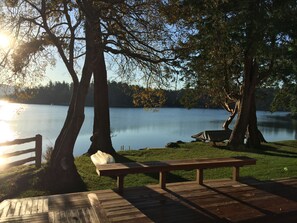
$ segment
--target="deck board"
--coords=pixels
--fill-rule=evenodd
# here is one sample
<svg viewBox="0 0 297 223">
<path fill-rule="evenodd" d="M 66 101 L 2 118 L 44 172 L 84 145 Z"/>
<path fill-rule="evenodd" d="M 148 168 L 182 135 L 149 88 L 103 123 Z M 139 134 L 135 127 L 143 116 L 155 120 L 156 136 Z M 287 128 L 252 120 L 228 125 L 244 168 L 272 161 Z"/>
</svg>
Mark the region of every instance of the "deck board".
<svg viewBox="0 0 297 223">
<path fill-rule="evenodd" d="M 255 180 L 243 183 L 236 182 L 229 180 L 208 181 L 203 185 L 199 185 L 195 182 L 170 183 L 166 189 L 161 189 L 156 185 L 133 188 L 128 188 L 120 195 L 112 190 L 102 190 L 87 192 L 30 198 L 6 200 L 0 203 L 0 222 L 48 222 L 52 223 L 69 222 L 115 222 L 119 223 L 148 222 L 237 222 L 245 223 L 254 222 L 297 222 L 297 178 L 263 182 Z"/>
</svg>

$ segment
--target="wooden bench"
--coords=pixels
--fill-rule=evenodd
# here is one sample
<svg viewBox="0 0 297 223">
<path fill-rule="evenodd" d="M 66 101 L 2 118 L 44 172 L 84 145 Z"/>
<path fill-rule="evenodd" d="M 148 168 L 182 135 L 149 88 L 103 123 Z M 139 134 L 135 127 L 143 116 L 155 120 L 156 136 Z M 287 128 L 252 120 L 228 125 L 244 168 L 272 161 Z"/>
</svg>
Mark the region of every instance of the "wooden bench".
<svg viewBox="0 0 297 223">
<path fill-rule="evenodd" d="M 117 176 L 117 185 L 119 193 L 123 192 L 124 183 L 124 179 L 125 175 L 129 174 L 148 173 L 155 172 L 159 172 L 159 183 L 161 188 L 164 189 L 166 188 L 166 172 L 177 170 L 190 170 L 197 169 L 196 179 L 197 183 L 201 185 L 203 184 L 203 170 L 205 169 L 227 167 L 232 167 L 233 169 L 232 179 L 235 181 L 238 181 L 239 175 L 239 168 L 246 165 L 252 165 L 256 164 L 256 159 L 251 158 L 243 156 L 239 157 L 223 158 L 209 158 L 186 160 L 179 160 L 161 161 L 139 162 L 115 163 L 106 164 L 102 165 L 96 165 L 96 172 L 101 176 Z"/>
</svg>

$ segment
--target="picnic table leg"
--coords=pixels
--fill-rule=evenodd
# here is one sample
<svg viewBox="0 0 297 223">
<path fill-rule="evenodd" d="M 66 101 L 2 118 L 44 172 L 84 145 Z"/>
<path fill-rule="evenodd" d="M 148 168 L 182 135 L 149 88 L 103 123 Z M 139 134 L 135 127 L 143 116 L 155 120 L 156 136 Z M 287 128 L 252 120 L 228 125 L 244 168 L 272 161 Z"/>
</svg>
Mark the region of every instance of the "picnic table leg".
<svg viewBox="0 0 297 223">
<path fill-rule="evenodd" d="M 197 169 L 196 172 L 196 180 L 199 185 L 202 185 L 203 183 L 203 169 Z"/>
<path fill-rule="evenodd" d="M 122 194 L 123 192 L 124 183 L 124 179 L 125 175 L 120 175 L 118 176 L 117 177 L 117 185 L 119 194 Z"/>
<path fill-rule="evenodd" d="M 233 167 L 233 171 L 232 176 L 233 181 L 238 181 L 239 179 L 239 168 L 241 167 L 235 166 L 237 167 Z"/>
<path fill-rule="evenodd" d="M 161 188 L 164 189 L 166 188 L 166 172 L 162 171 L 160 171 L 159 174 L 159 183 Z"/>
</svg>

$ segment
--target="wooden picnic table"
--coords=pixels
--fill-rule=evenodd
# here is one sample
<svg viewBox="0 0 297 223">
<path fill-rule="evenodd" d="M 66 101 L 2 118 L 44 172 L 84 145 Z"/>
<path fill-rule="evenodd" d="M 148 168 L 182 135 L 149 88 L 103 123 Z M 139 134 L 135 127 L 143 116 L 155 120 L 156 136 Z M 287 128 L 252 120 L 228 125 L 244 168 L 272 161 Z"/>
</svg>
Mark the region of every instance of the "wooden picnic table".
<svg viewBox="0 0 297 223">
<path fill-rule="evenodd" d="M 179 160 L 158 161 L 138 162 L 114 163 L 105 164 L 101 165 L 96 165 L 96 172 L 101 176 L 117 176 L 117 185 L 119 193 L 123 193 L 124 183 L 124 179 L 125 175 L 129 174 L 148 173 L 155 172 L 159 172 L 159 183 L 161 188 L 166 188 L 166 173 L 171 171 L 178 170 L 190 170 L 197 169 L 196 179 L 199 185 L 203 184 L 203 170 L 208 169 L 214 168 L 233 167 L 232 180 L 237 181 L 239 177 L 239 171 L 240 167 L 247 165 L 252 165 L 256 164 L 256 159 L 244 156 L 237 156 L 239 157 L 217 158 L 203 158 L 199 159 Z"/>
</svg>

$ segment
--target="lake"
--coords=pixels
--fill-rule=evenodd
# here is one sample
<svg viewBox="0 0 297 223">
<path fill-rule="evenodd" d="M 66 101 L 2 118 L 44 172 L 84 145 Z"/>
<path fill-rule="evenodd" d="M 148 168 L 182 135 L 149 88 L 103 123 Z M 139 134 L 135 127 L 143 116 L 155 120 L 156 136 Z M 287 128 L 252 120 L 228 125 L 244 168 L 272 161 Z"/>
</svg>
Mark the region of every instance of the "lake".
<svg viewBox="0 0 297 223">
<path fill-rule="evenodd" d="M 180 140 L 187 142 L 192 140 L 191 135 L 206 130 L 219 130 L 228 115 L 227 111 L 212 109 L 198 109 L 166 108 L 159 109 L 158 111 L 146 110 L 138 108 L 110 108 L 111 118 L 112 138 L 114 149 L 119 150 L 124 147 L 126 149 L 137 149 L 149 147 L 163 147 L 169 142 Z M 49 146 L 53 146 L 65 119 L 67 111 L 67 106 L 37 105 L 18 104 L 1 102 L 0 105 L 0 142 L 17 138 L 25 138 L 34 136 L 40 133 L 43 137 L 43 151 Z M 279 112 L 273 113 L 258 111 L 258 119 L 259 127 L 267 141 L 290 140 L 297 139 L 297 122 L 294 120 L 288 120 L 284 118 L 288 113 L 284 112 Z M 90 144 L 90 138 L 92 130 L 93 114 L 93 108 L 87 106 L 86 111 L 86 118 L 75 146 L 74 155 L 80 155 L 87 151 Z"/>
</svg>

